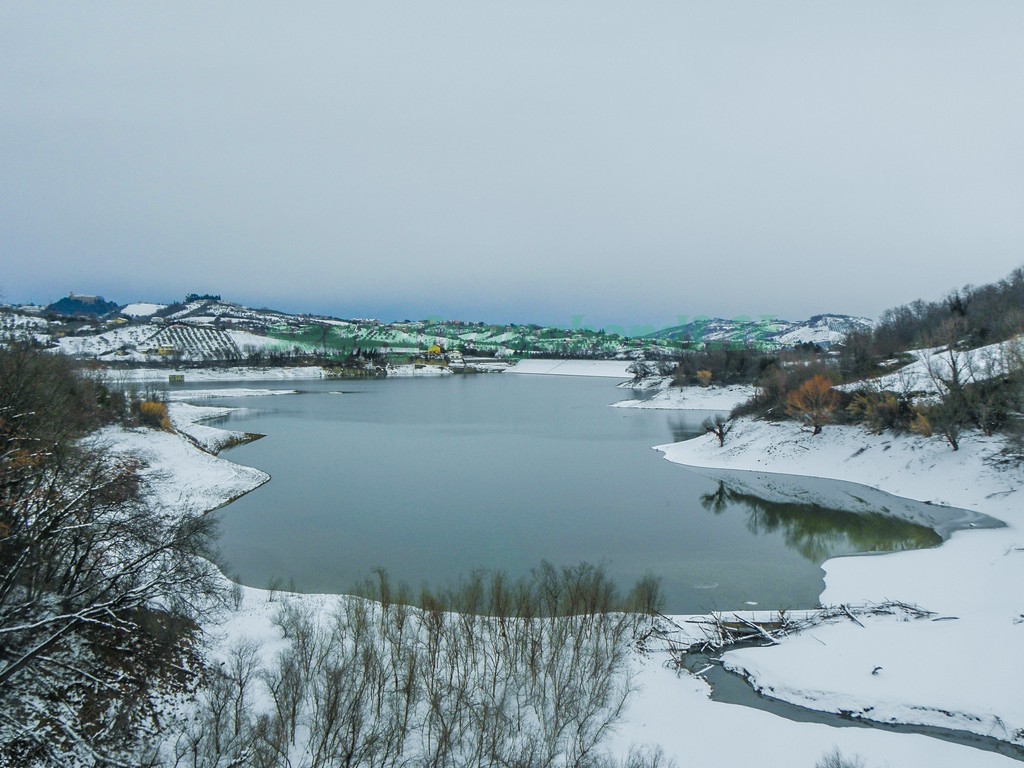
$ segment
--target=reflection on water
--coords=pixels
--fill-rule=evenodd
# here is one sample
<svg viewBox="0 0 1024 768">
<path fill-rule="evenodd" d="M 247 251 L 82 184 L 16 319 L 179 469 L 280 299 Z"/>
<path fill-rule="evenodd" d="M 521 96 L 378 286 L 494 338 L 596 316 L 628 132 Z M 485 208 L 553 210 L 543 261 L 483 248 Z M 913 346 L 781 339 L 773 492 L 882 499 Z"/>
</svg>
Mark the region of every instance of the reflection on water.
<svg viewBox="0 0 1024 768">
<path fill-rule="evenodd" d="M 834 556 L 852 553 L 890 552 L 938 546 L 943 540 L 933 529 L 875 512 L 857 513 L 831 509 L 816 504 L 782 503 L 767 500 L 752 494 L 731 488 L 725 481 L 719 481 L 715 491 L 700 496 L 703 508 L 719 516 L 731 508 L 741 507 L 746 515 L 746 527 L 754 534 L 782 533 L 786 544 L 809 560 L 820 563 Z"/>
<path fill-rule="evenodd" d="M 672 442 L 681 442 L 692 438 L 700 434 L 704 434 L 704 430 L 699 426 L 695 426 L 693 418 L 685 419 L 678 416 L 671 416 L 667 422 L 672 434 Z"/>
</svg>

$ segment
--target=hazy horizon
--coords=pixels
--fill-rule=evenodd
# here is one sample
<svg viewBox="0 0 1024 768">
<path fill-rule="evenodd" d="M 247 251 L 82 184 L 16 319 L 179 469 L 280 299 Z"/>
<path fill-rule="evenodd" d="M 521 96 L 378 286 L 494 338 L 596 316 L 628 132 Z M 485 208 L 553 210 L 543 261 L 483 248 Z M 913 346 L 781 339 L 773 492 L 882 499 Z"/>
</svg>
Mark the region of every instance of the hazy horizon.
<svg viewBox="0 0 1024 768">
<path fill-rule="evenodd" d="M 250 306 L 387 320 L 430 317 L 553 325 L 674 326 L 680 316 L 805 318 L 825 312 L 874 317 L 888 307 L 999 279 L 1024 262 L 1024 104 L 1018 96 L 1024 64 L 1024 4 L 1002 0 L 971 6 L 955 2 L 771 3 L 564 2 L 310 3 L 293 8 L 262 2 L 183 3 L 10 3 L 0 8 L 0 293 L 7 301 L 48 303 L 74 290 L 115 299 L 164 301 L 207 291 Z"/>
<path fill-rule="evenodd" d="M 630 319 L 596 322 L 597 315 L 574 313 L 561 320 L 546 322 L 524 315 L 490 316 L 483 314 L 458 314 L 458 308 L 448 313 L 433 311 L 412 314 L 401 307 L 386 308 L 382 311 L 341 313 L 334 311 L 312 309 L 305 305 L 269 302 L 252 303 L 221 293 L 222 301 L 256 309 L 266 309 L 295 315 L 306 314 L 349 320 L 358 319 L 372 319 L 387 323 L 429 321 L 483 322 L 490 325 L 530 324 L 571 329 L 607 330 L 632 335 L 642 332 L 647 333 L 700 320 L 718 319 L 761 322 L 769 320 L 803 321 L 817 315 L 846 315 L 856 317 L 868 317 L 839 311 L 824 310 L 799 317 L 792 317 L 769 313 L 726 315 L 720 313 L 678 314 L 659 323 L 634 321 Z M 123 306 L 135 303 L 173 304 L 183 302 L 185 296 L 168 297 L 164 301 L 146 296 L 125 301 L 122 297 L 81 290 L 65 291 L 46 301 L 17 301 L 0 294 L 0 303 L 44 307 L 72 294 L 83 295 L 95 295 Z M 214 292 L 196 291 L 202 295 Z"/>
</svg>

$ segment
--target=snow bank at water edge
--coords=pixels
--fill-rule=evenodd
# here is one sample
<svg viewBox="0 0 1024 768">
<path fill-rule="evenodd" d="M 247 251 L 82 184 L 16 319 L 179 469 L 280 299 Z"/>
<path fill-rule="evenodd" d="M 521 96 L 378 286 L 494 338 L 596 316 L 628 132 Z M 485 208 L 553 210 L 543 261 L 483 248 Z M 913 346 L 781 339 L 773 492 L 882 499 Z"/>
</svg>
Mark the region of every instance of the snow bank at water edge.
<svg viewBox="0 0 1024 768">
<path fill-rule="evenodd" d="M 240 465 L 201 451 L 180 435 L 148 429 L 126 429 L 108 426 L 96 433 L 91 439 L 104 446 L 115 455 L 128 455 L 142 459 L 146 465 L 141 471 L 150 499 L 158 508 L 172 512 L 203 513 L 217 508 L 267 482 L 271 478 L 268 474 L 257 469 Z"/>
<path fill-rule="evenodd" d="M 226 407 L 198 406 L 182 401 L 197 399 L 212 399 L 232 397 L 254 397 L 298 394 L 297 389 L 282 390 L 238 388 L 229 389 L 193 390 L 184 390 L 167 393 L 168 413 L 172 425 L 177 432 L 185 436 L 204 450 L 215 454 L 227 447 L 254 439 L 260 436 L 240 431 L 230 430 L 209 426 L 205 422 L 223 418 L 244 409 Z"/>
<path fill-rule="evenodd" d="M 407 365 L 400 365 L 388 366 L 387 373 L 388 377 L 425 377 L 451 375 L 452 371 L 447 367 L 432 365 L 418 365 L 409 364 Z"/>
<path fill-rule="evenodd" d="M 222 389 L 188 390 L 180 390 L 167 393 L 167 400 L 174 402 L 192 400 L 198 400 L 245 397 L 255 397 L 298 394 L 298 390 L 292 389 L 263 389 L 241 388 L 224 388 Z"/>
<path fill-rule="evenodd" d="M 860 626 L 851 621 L 838 621 L 772 647 L 737 650 L 726 654 L 727 665 L 748 676 L 759 689 L 793 703 L 828 711 L 842 711 L 877 720 L 933 725 L 972 732 L 1024 745 L 1024 661 L 1019 650 L 1024 646 L 1024 506 L 1024 471 L 1001 462 L 1001 440 L 971 434 L 956 453 L 940 440 L 909 436 L 871 435 L 852 427 L 827 427 L 821 435 L 811 436 L 792 423 L 776 424 L 740 419 L 723 448 L 711 435 L 660 448 L 670 461 L 694 466 L 806 475 L 856 482 L 901 496 L 974 510 L 1006 522 L 1005 528 L 957 531 L 942 547 L 876 556 L 852 556 L 826 561 L 823 605 L 892 599 L 915 604 L 935 613 L 930 620 L 902 621 L 895 617 L 875 618 Z"/>
<path fill-rule="evenodd" d="M 921 502 L 904 497 L 891 495 L 870 486 L 811 476 L 700 467 L 691 467 L 692 471 L 718 481 L 727 492 L 751 496 L 765 502 L 804 506 L 809 510 L 814 507 L 866 515 L 877 514 L 906 521 L 932 529 L 945 539 L 957 531 L 967 528 L 1003 527 L 1002 521 L 971 510 Z"/>
<path fill-rule="evenodd" d="M 813 768 L 824 755 L 837 747 L 845 758 L 862 758 L 864 768 L 918 768 L 960 768 L 1019 767 L 1020 763 L 1009 757 L 919 735 L 853 727 L 839 728 L 814 723 L 794 722 L 758 709 L 710 701 L 707 685 L 699 678 L 685 672 L 677 673 L 656 657 L 639 662 L 635 679 L 641 691 L 630 704 L 609 745 L 614 754 L 625 755 L 631 744 L 654 744 L 663 747 L 666 757 L 674 758 L 679 768 L 721 766 L 757 766 L 765 768 Z"/>
<path fill-rule="evenodd" d="M 625 379 L 631 376 L 626 370 L 632 361 L 624 360 L 570 360 L 548 359 L 523 359 L 507 369 L 505 373 L 518 374 L 529 374 L 575 376 L 602 377 Z"/>
<path fill-rule="evenodd" d="M 319 379 L 326 378 L 325 370 L 319 366 L 298 366 L 294 367 L 277 367 L 259 368 L 249 367 L 185 369 L 165 369 L 139 368 L 122 370 L 113 368 L 107 372 L 107 377 L 115 383 L 168 383 L 168 376 L 184 376 L 184 382 L 246 381 L 309 379 Z"/>
<path fill-rule="evenodd" d="M 649 409 L 682 410 L 714 410 L 728 413 L 734 408 L 750 399 L 755 393 L 755 387 L 747 385 L 729 385 L 731 386 L 693 387 L 671 387 L 660 391 L 651 397 L 643 400 L 631 399 L 613 403 L 611 407 Z"/>
</svg>

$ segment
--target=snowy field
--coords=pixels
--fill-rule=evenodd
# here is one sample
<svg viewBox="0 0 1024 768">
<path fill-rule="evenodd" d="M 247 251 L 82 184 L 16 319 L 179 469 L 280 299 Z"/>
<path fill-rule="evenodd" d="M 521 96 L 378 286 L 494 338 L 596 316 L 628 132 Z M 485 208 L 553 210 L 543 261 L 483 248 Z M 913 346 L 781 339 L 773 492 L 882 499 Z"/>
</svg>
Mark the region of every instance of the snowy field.
<svg viewBox="0 0 1024 768">
<path fill-rule="evenodd" d="M 120 314 L 131 317 L 148 317 L 153 315 L 166 307 L 168 305 L 145 302 L 138 302 L 126 306 L 120 310 Z"/>
<path fill-rule="evenodd" d="M 937 440 L 875 436 L 831 426 L 814 438 L 793 424 L 776 425 L 742 421 L 721 449 L 711 435 L 660 448 L 671 461 L 697 466 L 823 476 L 863 483 L 895 494 L 974 509 L 1007 521 L 1007 528 L 958 532 L 940 548 L 881 556 L 840 558 L 826 563 L 826 591 L 821 600 L 827 604 L 898 599 L 936 612 L 932 619 L 864 618 L 861 626 L 843 618 L 771 647 L 732 651 L 727 662 L 774 695 L 812 707 L 856 712 L 884 720 L 937 724 L 1019 742 L 1024 720 L 1020 650 L 1024 645 L 1024 547 L 1019 470 L 1001 469 L 987 463 L 999 450 L 997 441 L 971 437 L 957 455 Z M 632 745 L 658 745 L 681 767 L 722 765 L 811 766 L 835 746 L 847 757 L 860 756 L 866 768 L 908 766 L 1007 766 L 1019 763 L 1007 757 L 917 735 L 793 722 L 759 710 L 711 701 L 702 679 L 669 668 L 667 655 L 654 651 L 631 659 L 638 688 L 606 746 L 623 757 Z M 155 497 L 163 504 L 211 509 L 267 481 L 265 474 L 201 452 L 180 436 L 143 430 L 103 430 L 102 439 L 148 459 Z M 323 612 L 334 609 L 339 598 L 328 595 L 272 595 L 264 590 L 243 588 L 241 605 L 206 627 L 211 659 L 223 659 L 239 639 L 257 640 L 261 658 L 271 665 L 284 640 L 272 620 L 284 598 Z M 226 410 L 173 403 L 172 418 L 184 429 Z"/>
</svg>

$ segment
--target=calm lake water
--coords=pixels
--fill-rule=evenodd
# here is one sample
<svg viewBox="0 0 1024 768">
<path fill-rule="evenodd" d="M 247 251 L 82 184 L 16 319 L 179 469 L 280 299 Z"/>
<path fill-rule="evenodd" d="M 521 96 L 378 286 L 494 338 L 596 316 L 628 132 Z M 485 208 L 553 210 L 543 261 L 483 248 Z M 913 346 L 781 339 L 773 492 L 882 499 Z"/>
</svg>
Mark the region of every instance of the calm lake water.
<svg viewBox="0 0 1024 768">
<path fill-rule="evenodd" d="M 345 592 L 383 566 L 395 581 L 443 587 L 475 569 L 502 570 L 513 576 L 526 575 L 544 559 L 556 565 L 603 562 L 624 592 L 648 571 L 660 577 L 670 613 L 701 613 L 714 609 L 814 606 L 823 587 L 821 561 L 851 552 L 933 546 L 941 540 L 933 530 L 887 517 L 768 502 L 667 461 L 650 447 L 695 436 L 706 413 L 608 408 L 609 403 L 633 396 L 610 380 L 544 376 L 482 375 L 413 379 L 245 383 L 242 387 L 299 388 L 299 395 L 194 401 L 245 408 L 222 422 L 224 427 L 266 434 L 264 439 L 226 451 L 225 458 L 270 472 L 272 481 L 221 511 L 222 567 L 248 585 L 265 587 L 272 579 L 306 592 Z"/>
</svg>

